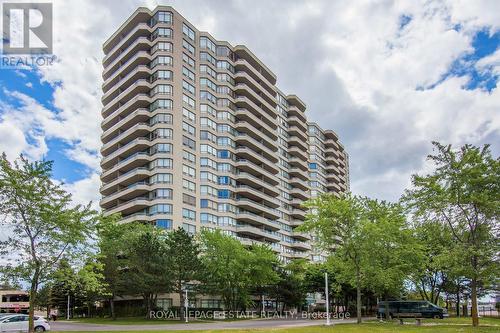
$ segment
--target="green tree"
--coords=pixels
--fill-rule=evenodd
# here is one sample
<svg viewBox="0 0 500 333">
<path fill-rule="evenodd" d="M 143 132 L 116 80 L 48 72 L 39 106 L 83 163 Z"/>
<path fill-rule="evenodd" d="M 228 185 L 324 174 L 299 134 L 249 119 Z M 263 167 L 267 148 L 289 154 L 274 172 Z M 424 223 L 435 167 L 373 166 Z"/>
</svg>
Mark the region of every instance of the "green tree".
<svg viewBox="0 0 500 333">
<path fill-rule="evenodd" d="M 480 148 L 470 145 L 465 145 L 457 150 L 448 145 L 433 142 L 437 154 L 428 157 L 434 168 L 433 172 L 423 176 L 415 174 L 412 178 L 412 188 L 406 191 L 404 200 L 412 210 L 415 220 L 419 223 L 438 221 L 448 227 L 457 245 L 457 255 L 462 259 L 464 274 L 471 282 L 472 322 L 473 326 L 478 326 L 479 322 L 477 310 L 478 289 L 481 284 L 489 284 L 499 273 L 498 254 L 500 250 L 500 243 L 498 239 L 500 208 L 500 160 L 492 157 L 489 144 Z"/>
<path fill-rule="evenodd" d="M 231 310 L 237 310 L 240 308 L 245 308 L 251 303 L 250 294 L 251 290 L 275 283 L 278 279 L 277 274 L 273 268 L 277 263 L 277 259 L 274 253 L 268 247 L 258 245 L 254 246 L 250 249 L 246 249 L 238 240 L 230 236 L 224 234 L 219 230 L 212 231 L 208 230 L 204 230 L 201 234 L 202 246 L 203 250 L 201 259 L 204 267 L 204 273 L 202 279 L 204 283 L 204 289 L 206 293 L 217 295 L 221 295 L 224 305 Z"/>
<path fill-rule="evenodd" d="M 128 293 L 141 295 L 143 297 L 146 310 L 146 317 L 151 317 L 151 312 L 156 305 L 157 297 L 159 293 L 169 293 L 172 289 L 172 278 L 170 270 L 170 258 L 166 257 L 167 250 L 162 232 L 154 227 L 149 225 L 134 224 L 134 232 L 126 238 L 127 249 L 124 256 L 125 258 L 126 269 L 124 276 Z"/>
<path fill-rule="evenodd" d="M 110 314 L 112 319 L 116 321 L 115 302 L 115 298 L 124 294 L 127 290 L 124 269 L 126 267 L 125 256 L 128 246 L 127 239 L 131 238 L 130 234 L 133 232 L 134 225 L 123 225 L 117 224 L 121 217 L 118 213 L 110 216 L 102 216 L 97 227 L 98 235 L 98 248 L 99 250 L 97 258 L 102 265 L 102 273 L 104 277 L 103 285 L 105 289 L 102 296 L 108 300 L 110 307 Z"/>
<path fill-rule="evenodd" d="M 311 200 L 303 204 L 312 212 L 306 215 L 306 220 L 303 225 L 299 227 L 300 230 L 310 232 L 317 236 L 319 245 L 326 251 L 330 251 L 334 248 L 330 262 L 332 262 L 339 270 L 343 279 L 349 282 L 357 291 L 356 302 L 357 322 L 361 324 L 361 292 L 365 276 L 363 269 L 364 244 L 363 225 L 366 216 L 362 198 L 348 194 L 338 197 L 331 194 L 324 194 L 316 198 Z"/>
<path fill-rule="evenodd" d="M 183 322 L 185 316 L 183 304 L 184 304 L 184 295 L 183 288 L 187 288 L 187 283 L 196 279 L 199 275 L 202 269 L 202 263 L 200 257 L 200 248 L 194 237 L 181 228 L 180 228 L 168 233 L 165 240 L 166 244 L 166 256 L 169 257 L 169 270 L 173 283 L 173 288 L 175 292 L 179 294 L 181 307 L 180 314 L 180 318 Z"/>
<path fill-rule="evenodd" d="M 29 331 L 33 332 L 33 318 L 38 288 L 54 270 L 63 255 L 69 256 L 78 252 L 85 250 L 88 239 L 93 229 L 95 220 L 95 212 L 90 209 L 90 205 L 84 207 L 80 205 L 73 206 L 71 196 L 58 184 L 51 180 L 52 162 L 42 161 L 31 162 L 22 156 L 12 163 L 8 161 L 4 153 L 0 159 L 0 213 L 7 229 L 11 231 L 5 241 L 0 242 L 0 256 L 10 255 L 11 260 L 4 268 L 14 271 L 17 276 L 29 284 L 30 303 L 29 314 Z"/>
</svg>

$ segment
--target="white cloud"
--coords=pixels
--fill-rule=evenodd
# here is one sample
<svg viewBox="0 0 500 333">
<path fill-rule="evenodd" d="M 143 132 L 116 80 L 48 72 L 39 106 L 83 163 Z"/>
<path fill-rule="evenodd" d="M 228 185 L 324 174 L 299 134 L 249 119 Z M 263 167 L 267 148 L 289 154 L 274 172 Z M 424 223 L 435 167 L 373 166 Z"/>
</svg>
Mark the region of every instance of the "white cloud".
<svg viewBox="0 0 500 333">
<path fill-rule="evenodd" d="M 469 78 L 449 76 L 433 89 L 417 90 L 416 87 L 429 87 L 440 80 L 455 60 L 472 51 L 472 39 L 477 30 L 488 29 L 492 34 L 500 28 L 500 2 L 495 0 L 473 1 L 414 1 L 404 2 L 382 1 L 290 1 L 286 2 L 255 0 L 250 7 L 246 1 L 213 1 L 207 2 L 183 0 L 170 3 L 198 28 L 208 30 L 215 38 L 237 44 L 245 44 L 277 74 L 279 87 L 286 93 L 297 93 L 307 104 L 310 119 L 337 131 L 350 154 L 352 190 L 357 193 L 395 200 L 409 181 L 409 175 L 424 168 L 424 159 L 431 149 L 430 140 L 437 140 L 458 145 L 467 142 L 475 144 L 499 142 L 499 119 L 500 93 L 498 88 L 491 91 L 463 89 Z M 72 143 L 72 148 L 65 153 L 70 157 L 98 171 L 98 150 L 100 146 L 100 99 L 102 44 L 138 6 L 154 7 L 157 1 L 92 1 L 60 0 L 54 2 L 54 51 L 60 60 L 56 65 L 41 69 L 42 78 L 56 87 L 52 102 L 60 110 L 56 118 L 46 114 L 37 117 L 38 124 L 28 120 L 35 128 L 42 127 L 45 133 Z M 16 125 L 7 138 L 12 144 L 3 144 L 13 152 L 31 147 L 23 134 L 29 132 L 29 127 Z M 476 63 L 477 70 L 499 71 L 498 52 Z M 94 174 L 78 187 L 84 198 L 96 197 L 96 179 Z M 33 155 L 42 154 L 44 148 L 40 141 L 32 150 Z M 402 15 L 412 18 L 404 28 L 400 29 Z"/>
</svg>

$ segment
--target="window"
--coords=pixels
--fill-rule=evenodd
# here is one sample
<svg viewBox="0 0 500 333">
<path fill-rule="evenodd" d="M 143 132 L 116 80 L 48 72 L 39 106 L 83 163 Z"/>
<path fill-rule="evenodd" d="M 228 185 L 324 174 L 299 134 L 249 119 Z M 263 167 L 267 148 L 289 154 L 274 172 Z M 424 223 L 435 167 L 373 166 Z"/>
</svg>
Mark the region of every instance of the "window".
<svg viewBox="0 0 500 333">
<path fill-rule="evenodd" d="M 196 145 L 195 141 L 185 136 L 183 136 L 183 145 L 188 147 L 192 149 L 195 149 L 195 145 Z"/>
<path fill-rule="evenodd" d="M 200 146 L 200 150 L 202 154 L 203 153 L 209 154 L 213 156 L 217 156 L 217 149 L 209 145 L 205 144 L 201 144 Z"/>
<path fill-rule="evenodd" d="M 221 74 L 217 74 L 217 81 L 222 82 L 227 82 L 233 85 L 235 84 L 235 82 L 233 78 L 228 74 L 227 73 L 223 73 Z"/>
<path fill-rule="evenodd" d="M 205 157 L 201 157 L 200 160 L 200 165 L 203 167 L 209 167 L 215 170 L 217 170 L 217 162 L 209 158 Z"/>
<path fill-rule="evenodd" d="M 183 67 L 182 71 L 183 75 L 184 76 L 190 79 L 190 80 L 195 81 L 195 74 L 187 68 L 183 66 Z"/>
<path fill-rule="evenodd" d="M 215 197 L 217 197 L 218 193 L 218 190 L 215 188 L 211 186 L 205 185 L 201 185 L 200 187 L 200 191 L 202 195 L 207 195 Z"/>
<path fill-rule="evenodd" d="M 218 137 L 217 142 L 218 146 L 225 147 L 234 147 L 235 145 L 235 144 L 231 138 L 227 137 Z"/>
<path fill-rule="evenodd" d="M 157 219 L 159 220 L 155 220 L 155 224 L 157 228 L 165 229 L 169 230 L 172 229 L 172 220 L 170 219 Z M 158 301 L 160 301 L 159 299 Z"/>
<path fill-rule="evenodd" d="M 192 210 L 184 208 L 182 210 L 182 214 L 183 218 L 194 221 L 196 220 L 196 212 Z"/>
<path fill-rule="evenodd" d="M 160 84 L 155 86 L 151 89 L 150 94 L 151 97 L 157 95 L 157 94 L 166 95 L 172 95 L 173 88 L 171 85 L 161 84 Z"/>
<path fill-rule="evenodd" d="M 216 44 L 208 38 L 206 37 L 200 37 L 200 48 L 207 49 L 208 49 L 215 53 L 216 51 Z"/>
<path fill-rule="evenodd" d="M 193 168 L 187 165 L 184 165 L 183 163 L 183 174 L 190 177 L 195 178 L 196 178 L 196 170 Z"/>
<path fill-rule="evenodd" d="M 157 56 L 159 57 L 155 57 L 150 63 L 150 68 L 153 68 L 158 65 L 165 65 L 172 66 L 173 64 L 173 58 L 170 56 Z"/>
<path fill-rule="evenodd" d="M 171 129 L 163 128 L 159 128 L 150 133 L 150 140 L 153 140 L 158 138 L 162 138 L 171 139 L 173 135 L 173 130 Z"/>
<path fill-rule="evenodd" d="M 150 82 L 153 82 L 159 79 L 172 81 L 173 76 L 173 72 L 168 70 L 159 70 L 157 71 L 151 75 L 150 80 Z"/>
<path fill-rule="evenodd" d="M 170 23 L 170 25 L 173 21 L 173 14 L 170 12 L 163 11 L 159 11 L 151 18 L 150 22 L 150 26 L 153 26 L 157 24 L 158 23 Z"/>
<path fill-rule="evenodd" d="M 172 52 L 173 50 L 173 44 L 170 42 L 157 42 L 151 49 L 151 54 L 153 54 L 158 51 L 163 51 Z"/>
<path fill-rule="evenodd" d="M 233 218 L 229 217 L 219 217 L 218 222 L 219 226 L 236 226 L 236 222 Z"/>
<path fill-rule="evenodd" d="M 157 28 L 150 36 L 150 40 L 154 40 L 159 37 L 167 37 L 171 38 L 173 34 L 173 33 L 172 29 L 168 28 Z"/>
<path fill-rule="evenodd" d="M 215 70 L 214 70 L 209 66 L 202 64 L 200 66 L 200 72 L 210 76 L 214 78 L 214 80 L 217 76 L 217 74 Z"/>
<path fill-rule="evenodd" d="M 149 178 L 149 184 L 163 183 L 170 184 L 172 183 L 172 174 L 168 173 L 159 173 L 154 175 Z"/>
<path fill-rule="evenodd" d="M 227 150 L 218 150 L 217 156 L 220 158 L 225 159 L 231 158 L 231 152 L 230 152 Z"/>
<path fill-rule="evenodd" d="M 208 118 L 203 117 L 201 118 L 200 119 L 200 126 L 203 128 L 210 128 L 214 130 L 215 132 L 217 129 L 217 123 L 212 120 Z"/>
<path fill-rule="evenodd" d="M 171 110 L 173 106 L 173 104 L 172 100 L 164 99 L 159 99 L 151 103 L 149 108 L 150 112 L 152 112 L 157 109 L 164 109 Z"/>
<path fill-rule="evenodd" d="M 234 68 L 229 62 L 225 61 L 217 61 L 217 68 L 222 69 L 228 70 L 229 71 L 233 73 L 234 73 Z"/>
<path fill-rule="evenodd" d="M 193 41 L 195 40 L 195 32 L 189 26 L 184 23 L 183 24 L 183 29 L 182 27 L 183 34 Z"/>
<path fill-rule="evenodd" d="M 190 43 L 185 40 L 184 39 L 182 44 L 184 49 L 188 51 L 188 53 L 189 53 L 193 55 L 195 54 L 195 50 L 194 45 L 193 47 Z"/>
<path fill-rule="evenodd" d="M 159 113 L 150 118 L 150 125 L 155 125 L 153 124 L 161 123 L 172 124 L 172 118 L 173 118 L 171 114 Z"/>
<path fill-rule="evenodd" d="M 207 213 L 201 213 L 200 215 L 200 219 L 201 223 L 206 224 L 208 223 L 217 225 L 218 223 L 218 217 L 215 215 Z"/>
<path fill-rule="evenodd" d="M 195 183 L 185 179 L 183 179 L 183 188 L 187 190 L 192 192 L 196 191 L 196 185 Z"/>
<path fill-rule="evenodd" d="M 162 198 L 165 199 L 172 199 L 172 189 L 162 188 L 158 189 L 157 189 L 150 192 L 150 199 Z"/>
<path fill-rule="evenodd" d="M 190 162 L 195 163 L 196 161 L 196 156 L 193 154 L 189 152 L 184 150 L 183 153 L 183 159 Z"/>
<path fill-rule="evenodd" d="M 196 206 L 196 198 L 193 196 L 183 193 L 183 203 L 192 206 Z"/>
<path fill-rule="evenodd" d="M 172 205 L 170 204 L 159 204 L 149 207 L 149 215 L 164 214 L 171 214 L 172 212 Z"/>
<path fill-rule="evenodd" d="M 200 100 L 207 100 L 215 104 L 217 104 L 217 99 L 214 95 L 207 91 L 202 91 L 204 90 L 200 91 Z"/>
<path fill-rule="evenodd" d="M 196 226 L 186 223 L 183 223 L 182 226 L 183 229 L 190 234 L 195 234 L 196 232 Z"/>
<path fill-rule="evenodd" d="M 161 159 L 156 159 L 150 163 L 150 169 L 159 168 L 166 168 L 171 169 L 172 167 L 172 159 L 166 158 L 159 158 Z"/>
<path fill-rule="evenodd" d="M 309 163 L 309 168 L 312 169 L 317 169 L 317 163 Z"/>
<path fill-rule="evenodd" d="M 206 181 L 212 182 L 216 184 L 218 183 L 218 176 L 213 173 L 206 171 L 201 171 L 200 174 L 200 179 Z"/>
<path fill-rule="evenodd" d="M 182 59 L 183 57 L 183 62 L 189 65 L 190 67 L 195 68 L 195 60 L 194 60 L 190 57 L 184 53 L 183 52 Z"/>
<path fill-rule="evenodd" d="M 171 153 L 173 149 L 173 148 L 172 144 L 162 143 L 158 143 L 160 144 L 156 144 L 151 147 L 150 148 L 150 154 L 163 153 Z"/>
<path fill-rule="evenodd" d="M 206 78 L 200 78 L 200 85 L 202 86 L 206 86 L 213 90 L 213 91 L 217 91 L 217 85 L 213 82 L 210 80 Z"/>
<path fill-rule="evenodd" d="M 200 199 L 200 207 L 203 208 L 214 210 L 216 211 L 217 209 L 217 203 L 214 201 L 207 199 Z"/>
<path fill-rule="evenodd" d="M 183 131 L 191 135 L 195 135 L 195 127 L 194 127 L 183 121 L 182 125 Z"/>
<path fill-rule="evenodd" d="M 217 116 L 217 111 L 211 106 L 207 104 L 202 104 L 201 103 L 200 108 L 201 113 L 209 114 L 215 117 Z"/>
<path fill-rule="evenodd" d="M 210 63 L 214 66 L 216 66 L 217 62 L 217 61 L 213 56 L 206 52 L 200 52 L 200 59 L 201 61 L 205 61 Z"/>
<path fill-rule="evenodd" d="M 233 181 L 230 177 L 226 176 L 219 176 L 218 179 L 218 184 L 221 185 L 229 185 L 233 183 Z"/>
<path fill-rule="evenodd" d="M 194 95 L 195 93 L 195 87 L 189 83 L 183 80 L 182 84 L 183 88 L 183 90 L 188 92 Z"/>
<path fill-rule="evenodd" d="M 215 143 L 217 142 L 217 136 L 208 131 L 202 131 L 204 130 L 200 131 L 200 139 L 202 140 L 206 140 Z"/>
<path fill-rule="evenodd" d="M 183 109 L 183 118 L 192 121 L 194 123 L 196 123 L 196 117 L 195 113 L 192 112 L 184 108 Z"/>
<path fill-rule="evenodd" d="M 183 94 L 183 102 L 184 104 L 189 106 L 193 108 L 195 108 L 195 100 L 192 98 L 188 96 Z"/>
<path fill-rule="evenodd" d="M 218 198 L 223 199 L 228 199 L 232 197 L 232 192 L 230 190 L 226 189 L 220 189 L 222 190 L 218 190 Z"/>
</svg>

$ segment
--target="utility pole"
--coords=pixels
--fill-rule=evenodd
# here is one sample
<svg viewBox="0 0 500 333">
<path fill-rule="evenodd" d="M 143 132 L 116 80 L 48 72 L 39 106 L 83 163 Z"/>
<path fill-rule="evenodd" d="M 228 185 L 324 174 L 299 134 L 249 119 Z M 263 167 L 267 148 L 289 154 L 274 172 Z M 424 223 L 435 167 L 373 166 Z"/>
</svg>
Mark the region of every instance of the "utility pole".
<svg viewBox="0 0 500 333">
<path fill-rule="evenodd" d="M 185 294 L 185 322 L 188 323 L 188 303 L 189 305 L 188 298 L 188 290 L 186 285 Z"/>
<path fill-rule="evenodd" d="M 71 319 L 70 318 L 70 295 L 68 292 L 67 301 L 67 320 Z"/>
<path fill-rule="evenodd" d="M 329 304 L 328 279 L 328 274 L 329 273 L 325 272 L 325 289 L 326 307 L 326 314 L 327 318 L 326 321 L 326 325 L 329 326 L 331 325 L 330 318 L 329 308 Z"/>
</svg>

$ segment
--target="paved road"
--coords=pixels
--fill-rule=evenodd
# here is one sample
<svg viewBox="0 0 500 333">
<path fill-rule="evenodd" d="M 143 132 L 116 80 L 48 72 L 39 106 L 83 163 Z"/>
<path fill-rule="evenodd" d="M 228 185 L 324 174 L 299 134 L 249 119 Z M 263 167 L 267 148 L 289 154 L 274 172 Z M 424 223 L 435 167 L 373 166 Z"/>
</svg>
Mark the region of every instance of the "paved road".
<svg viewBox="0 0 500 333">
<path fill-rule="evenodd" d="M 280 328 L 299 327 L 319 325 L 323 325 L 326 321 L 322 320 L 286 319 L 255 319 L 251 320 L 247 320 L 228 322 L 195 323 L 187 324 L 175 324 L 125 325 L 92 324 L 73 322 L 59 322 L 51 323 L 52 331 L 113 331 L 122 332 L 126 331 L 167 330 L 175 331 L 192 330 L 234 329 L 270 328 Z M 356 319 L 348 319 L 344 320 L 332 320 L 332 324 L 341 323 L 354 323 Z"/>
</svg>

